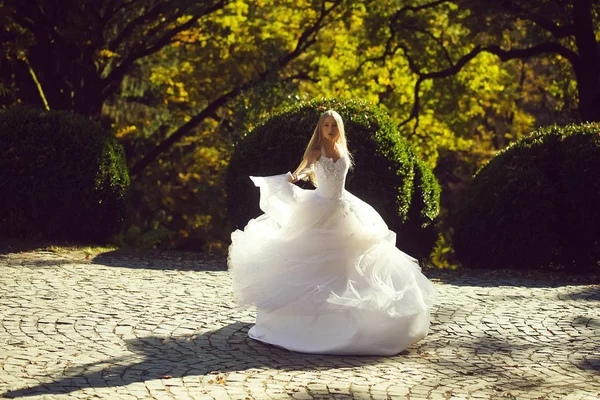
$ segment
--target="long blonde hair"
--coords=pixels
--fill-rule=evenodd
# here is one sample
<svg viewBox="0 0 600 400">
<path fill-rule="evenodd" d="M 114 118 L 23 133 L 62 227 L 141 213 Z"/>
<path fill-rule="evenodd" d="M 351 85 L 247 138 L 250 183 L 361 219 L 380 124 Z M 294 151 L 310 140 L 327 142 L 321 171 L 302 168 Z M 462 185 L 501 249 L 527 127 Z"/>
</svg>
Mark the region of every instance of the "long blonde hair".
<svg viewBox="0 0 600 400">
<path fill-rule="evenodd" d="M 340 115 L 334 110 L 330 109 L 321 114 L 312 136 L 307 146 L 302 159 L 306 160 L 311 150 L 318 149 L 320 150 L 323 145 L 324 141 L 322 130 L 322 126 L 326 117 L 333 117 L 337 125 L 339 134 L 335 141 L 341 152 L 341 156 L 347 155 L 352 167 L 353 161 L 352 154 L 348 151 L 348 143 L 345 132 L 344 124 Z M 317 186 L 317 179 L 314 172 L 309 172 L 308 177 L 309 179 L 314 186 Z"/>
</svg>

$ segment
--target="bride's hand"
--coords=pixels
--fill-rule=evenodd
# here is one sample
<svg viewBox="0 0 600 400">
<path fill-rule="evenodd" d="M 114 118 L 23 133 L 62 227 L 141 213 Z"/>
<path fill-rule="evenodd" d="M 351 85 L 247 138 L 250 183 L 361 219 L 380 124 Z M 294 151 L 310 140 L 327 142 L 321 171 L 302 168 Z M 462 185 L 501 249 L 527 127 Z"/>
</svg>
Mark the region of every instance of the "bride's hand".
<svg viewBox="0 0 600 400">
<path fill-rule="evenodd" d="M 288 182 L 292 183 L 296 183 L 298 180 L 298 178 L 296 174 L 288 172 L 287 177 Z"/>
</svg>

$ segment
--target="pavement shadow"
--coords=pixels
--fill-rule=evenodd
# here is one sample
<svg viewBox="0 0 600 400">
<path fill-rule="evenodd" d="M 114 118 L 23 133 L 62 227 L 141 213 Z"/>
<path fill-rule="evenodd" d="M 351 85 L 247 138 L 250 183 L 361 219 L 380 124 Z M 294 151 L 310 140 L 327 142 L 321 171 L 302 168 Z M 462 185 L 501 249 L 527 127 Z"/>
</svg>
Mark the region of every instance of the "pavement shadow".
<svg viewBox="0 0 600 400">
<path fill-rule="evenodd" d="M 125 340 L 130 354 L 84 365 L 77 365 L 63 370 L 60 378 L 50 382 L 10 391 L 0 395 L 7 398 L 61 395 L 87 388 L 119 387 L 154 380 L 162 380 L 166 387 L 170 379 L 204 376 L 209 377 L 202 384 L 213 384 L 226 383 L 226 373 L 268 369 L 317 372 L 337 368 L 357 368 L 377 364 L 383 361 L 401 366 L 410 359 L 419 358 L 424 363 L 430 362 L 444 367 L 444 376 L 459 381 L 480 382 L 488 376 L 495 376 L 494 387 L 508 395 L 512 389 L 532 391 L 547 384 L 547 377 L 538 373 L 528 365 L 522 365 L 510 355 L 540 353 L 547 363 L 552 361 L 547 343 L 516 343 L 509 339 L 490 336 L 476 337 L 468 336 L 448 337 L 443 331 L 435 330 L 426 340 L 427 344 L 419 347 L 416 353 L 409 352 L 393 357 L 355 356 L 333 356 L 296 353 L 249 339 L 247 333 L 252 323 L 235 322 L 220 329 L 204 333 L 172 337 L 151 336 Z M 591 352 L 582 362 L 571 362 L 575 366 L 592 375 L 600 371 L 600 360 Z M 576 348 L 579 344 L 564 342 L 557 345 Z M 439 353 L 430 361 L 428 352 Z M 498 361 L 490 364 L 490 356 Z M 407 374 L 415 366 L 407 366 Z"/>
<path fill-rule="evenodd" d="M 577 365 L 581 369 L 592 371 L 596 371 L 596 373 L 600 373 L 600 355 L 592 355 L 594 356 L 589 356 L 580 361 Z"/>
<path fill-rule="evenodd" d="M 23 267 L 46 268 L 55 268 L 58 266 L 67 265 L 71 265 L 74 263 L 73 260 L 59 258 L 45 259 L 39 259 L 31 258 L 33 259 L 20 260 L 18 264 Z"/>
<path fill-rule="evenodd" d="M 591 287 L 584 287 L 579 290 L 568 294 L 571 299 L 580 300 L 600 301 L 600 286 L 595 286 Z"/>
<path fill-rule="evenodd" d="M 0 236 L 0 256 L 13 254 L 35 252 L 33 255 L 52 254 L 58 255 L 57 260 L 65 258 L 64 264 L 76 262 L 91 263 L 115 267 L 172 270 L 217 271 L 227 271 L 227 259 L 225 255 L 218 255 L 196 252 L 174 251 L 149 251 L 120 249 L 101 253 L 91 258 L 83 252 L 75 250 L 67 250 L 57 253 L 51 250 L 51 246 L 69 246 L 73 244 L 43 240 L 24 240 L 4 237 Z"/>
<path fill-rule="evenodd" d="M 476 337 L 461 336 L 457 337 L 450 337 L 443 335 L 438 337 L 434 334 L 429 336 L 423 359 L 428 361 L 427 352 L 433 351 L 439 354 L 432 362 L 438 365 L 444 365 L 445 369 L 444 374 L 458 382 L 470 381 L 477 383 L 486 381 L 487 376 L 493 376 L 493 389 L 498 392 L 498 397 L 504 397 L 515 398 L 510 391 L 528 391 L 534 393 L 536 388 L 547 386 L 549 382 L 549 375 L 538 370 L 539 364 L 543 362 L 547 368 L 555 362 L 554 368 L 560 370 L 565 366 L 552 360 L 552 348 L 545 342 L 516 343 L 513 339 L 488 335 Z M 589 373 L 590 380 L 600 371 L 600 362 L 596 356 L 589 355 L 581 362 L 574 360 L 570 361 L 571 365 Z M 579 343 L 571 343 L 567 341 L 555 346 L 562 349 L 566 347 L 578 349 Z M 528 354 L 527 358 L 521 357 L 516 359 L 515 354 Z M 540 361 L 535 361 L 536 355 Z M 490 363 L 491 358 L 496 361 Z M 591 349 L 589 354 L 594 354 Z"/>
<path fill-rule="evenodd" d="M 126 345 L 132 354 L 126 356 L 110 358 L 97 363 L 75 366 L 64 370 L 62 378 L 35 386 L 9 391 L 0 395 L 9 398 L 15 398 L 33 396 L 66 394 L 85 388 L 114 387 L 125 386 L 132 383 L 158 379 L 166 380 L 188 376 L 213 375 L 216 383 L 222 374 L 237 371 L 270 368 L 284 370 L 307 370 L 316 371 L 344 366 L 349 367 L 357 367 L 380 362 L 383 357 L 359 356 L 334 356 L 297 353 L 249 339 L 247 333 L 252 324 L 237 322 L 220 329 L 202 334 L 176 337 L 160 337 L 152 336 L 126 340 Z"/>
<path fill-rule="evenodd" d="M 32 243 L 16 242 L 3 242 L 0 238 L 0 258 L 7 258 L 10 265 L 19 265 L 23 267 L 34 267 L 38 268 L 53 267 L 68 264 L 73 264 L 74 260 L 62 257 L 54 251 L 48 249 L 46 244 L 41 244 L 37 245 Z"/>
<path fill-rule="evenodd" d="M 48 245 L 48 243 L 40 241 L 27 240 L 27 241 L 18 239 L 8 238 L 0 236 L 0 255 L 4 255 L 23 252 L 26 252 L 42 248 Z"/>
<path fill-rule="evenodd" d="M 150 251 L 138 251 L 116 250 L 99 254 L 91 259 L 91 263 L 107 266 L 125 268 L 137 268 L 163 270 L 219 271 L 223 271 L 227 270 L 226 257 L 221 255 L 214 255 L 203 253 L 188 252 Z"/>
<path fill-rule="evenodd" d="M 595 285 L 600 284 L 600 267 L 597 272 L 596 270 L 586 274 L 579 274 L 575 275 L 560 271 L 524 271 L 512 269 L 498 270 L 460 270 L 456 271 L 438 270 L 439 271 L 429 269 L 424 271 L 427 277 L 443 283 L 458 286 L 497 287 L 501 286 L 514 287 L 543 288 L 552 288 L 564 286 L 581 285 Z"/>
</svg>

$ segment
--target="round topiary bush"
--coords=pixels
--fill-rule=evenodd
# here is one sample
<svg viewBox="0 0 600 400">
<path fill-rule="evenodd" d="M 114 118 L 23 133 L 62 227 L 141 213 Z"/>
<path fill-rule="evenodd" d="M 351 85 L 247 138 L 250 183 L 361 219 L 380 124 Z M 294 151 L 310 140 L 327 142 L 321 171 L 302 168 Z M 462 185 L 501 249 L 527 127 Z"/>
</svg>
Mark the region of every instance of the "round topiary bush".
<svg viewBox="0 0 600 400">
<path fill-rule="evenodd" d="M 541 268 L 551 266 L 561 266 L 582 269 L 596 265 L 600 257 L 600 126 L 597 122 L 563 127 L 554 126 L 541 129 L 509 146 L 478 171 L 468 188 L 454 218 L 454 249 L 463 266 L 481 268 Z"/>
<path fill-rule="evenodd" d="M 0 231 L 12 237 L 32 237 L 65 240 L 103 241 L 110 235 L 117 232 L 124 218 L 129 179 L 123 148 L 109 132 L 90 120 L 70 112 L 21 108 L 0 112 L 0 203 Z"/>
<path fill-rule="evenodd" d="M 346 186 L 348 190 L 374 207 L 382 216 L 390 228 L 397 233 L 397 244 L 404 251 L 417 258 L 425 258 L 429 256 L 437 237 L 435 223 L 439 210 L 440 187 L 430 168 L 414 154 L 406 140 L 401 139 L 394 125 L 386 113 L 370 104 L 359 101 L 324 99 L 305 103 L 273 116 L 245 136 L 235 147 L 227 173 L 226 184 L 229 215 L 234 228 L 242 228 L 248 221 L 261 213 L 258 206 L 259 192 L 249 179 L 248 175 L 261 176 L 281 174 L 295 169 L 299 163 L 320 116 L 326 109 L 335 109 L 343 118 L 350 150 L 354 157 L 355 167 L 349 173 Z"/>
</svg>

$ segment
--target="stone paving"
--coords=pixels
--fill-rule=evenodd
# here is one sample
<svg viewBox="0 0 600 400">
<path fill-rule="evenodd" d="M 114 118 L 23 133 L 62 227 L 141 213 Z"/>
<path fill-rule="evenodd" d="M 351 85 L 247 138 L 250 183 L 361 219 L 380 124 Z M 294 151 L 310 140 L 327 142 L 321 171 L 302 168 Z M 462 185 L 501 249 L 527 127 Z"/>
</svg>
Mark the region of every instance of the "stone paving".
<svg viewBox="0 0 600 400">
<path fill-rule="evenodd" d="M 0 397 L 38 399 L 351 399 L 600 399 L 600 285 L 597 276 L 572 279 L 560 275 L 475 272 L 457 274 L 426 271 L 440 293 L 433 310 L 430 336 L 396 357 L 347 357 L 298 354 L 247 339 L 247 332 L 254 320 L 255 310 L 235 307 L 223 259 L 198 259 L 182 256 L 103 254 L 89 260 L 82 254 L 36 250 L 20 252 L 0 251 Z"/>
</svg>

